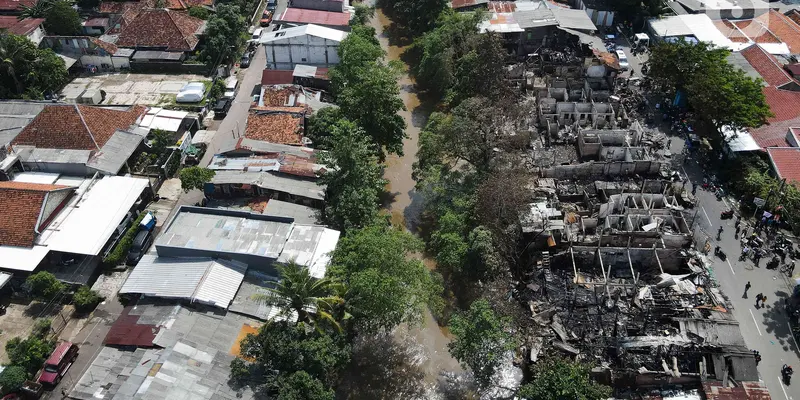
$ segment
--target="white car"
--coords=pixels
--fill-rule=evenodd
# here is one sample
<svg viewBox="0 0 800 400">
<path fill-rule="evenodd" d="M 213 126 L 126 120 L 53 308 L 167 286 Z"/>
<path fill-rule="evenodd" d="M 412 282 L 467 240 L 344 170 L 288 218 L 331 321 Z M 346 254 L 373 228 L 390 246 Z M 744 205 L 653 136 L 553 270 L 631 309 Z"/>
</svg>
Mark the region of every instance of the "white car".
<svg viewBox="0 0 800 400">
<path fill-rule="evenodd" d="M 204 84 L 201 82 L 190 82 L 181 88 L 180 92 L 176 95 L 176 102 L 181 103 L 192 103 L 201 101 L 203 99 L 205 90 Z"/>
<path fill-rule="evenodd" d="M 620 70 L 624 71 L 629 69 L 629 65 L 628 60 L 625 54 L 622 50 L 616 50 L 616 54 L 619 61 Z"/>
</svg>

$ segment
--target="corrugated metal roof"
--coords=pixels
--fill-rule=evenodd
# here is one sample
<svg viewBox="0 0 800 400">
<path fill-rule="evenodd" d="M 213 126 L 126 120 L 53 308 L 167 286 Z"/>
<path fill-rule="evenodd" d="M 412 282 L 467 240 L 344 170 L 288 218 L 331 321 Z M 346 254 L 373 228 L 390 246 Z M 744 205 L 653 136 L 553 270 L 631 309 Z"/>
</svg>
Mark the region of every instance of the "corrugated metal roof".
<svg viewBox="0 0 800 400">
<path fill-rule="evenodd" d="M 209 267 L 214 262 L 209 258 L 169 258 L 159 257 L 155 254 L 145 254 L 126 280 L 119 292 L 123 294 L 127 293 L 142 294 L 155 297 L 185 299 L 190 299 L 205 275 Z"/>
<path fill-rule="evenodd" d="M 284 263 L 293 261 L 308 268 L 311 275 L 317 278 L 321 278 L 325 276 L 330 259 L 330 254 L 335 248 L 341 232 L 325 228 L 324 226 L 301 225 L 295 225 L 277 261 Z"/>
<path fill-rule="evenodd" d="M 560 27 L 584 31 L 596 31 L 597 28 L 584 10 L 558 8 L 557 7 L 551 10 L 557 21 Z"/>
<path fill-rule="evenodd" d="M 301 179 L 279 176 L 269 172 L 225 171 L 227 170 L 219 170 L 212 179 L 211 183 L 216 185 L 225 184 L 246 184 L 255 185 L 264 189 L 290 194 L 316 200 L 323 200 L 325 187 L 314 182 Z"/>
<path fill-rule="evenodd" d="M 150 324 L 138 324 L 139 319 L 139 315 L 129 315 L 133 307 L 129 306 L 124 309 L 122 313 L 113 324 L 102 343 L 105 345 L 134 346 L 141 347 L 152 347 L 154 339 L 160 328 L 158 326 Z"/>
<path fill-rule="evenodd" d="M 91 168 L 112 174 L 117 174 L 125 163 L 137 149 L 139 145 L 143 140 L 142 136 L 128 132 L 117 130 L 99 152 L 95 153 L 86 165 Z"/>
<path fill-rule="evenodd" d="M 237 150 L 248 150 L 257 153 L 269 153 L 290 154 L 304 157 L 308 157 L 316 152 L 311 148 L 296 146 L 279 144 L 260 141 L 242 137 L 237 140 L 228 143 L 228 146 L 223 146 L 220 151 L 220 155 Z"/>
<path fill-rule="evenodd" d="M 318 37 L 329 40 L 340 42 L 345 39 L 348 33 L 340 30 L 334 29 L 312 24 L 302 26 L 264 33 L 260 39 L 260 43 L 265 44 L 271 43 L 308 35 Z"/>
<path fill-rule="evenodd" d="M 30 146 L 14 146 L 19 152 L 22 162 L 33 163 L 39 162 L 48 163 L 83 164 L 87 163 L 92 152 L 91 150 L 50 149 L 40 148 L 34 148 Z M 22 150 L 26 147 L 31 148 L 30 152 L 25 152 Z"/>
<path fill-rule="evenodd" d="M 191 300 L 223 308 L 227 308 L 231 303 L 235 296 L 241 284 L 248 266 L 239 262 L 218 260 L 211 263 L 207 271 L 205 276 L 196 289 Z"/>
<path fill-rule="evenodd" d="M 304 224 L 316 224 L 318 221 L 318 217 L 319 211 L 314 209 L 314 208 L 274 199 L 270 199 L 261 214 L 293 218 L 295 223 Z"/>
<path fill-rule="evenodd" d="M 516 11 L 512 14 L 515 22 L 523 29 L 546 26 L 550 26 L 559 25 L 553 11 L 545 8 L 541 8 L 534 10 L 524 10 Z"/>
</svg>

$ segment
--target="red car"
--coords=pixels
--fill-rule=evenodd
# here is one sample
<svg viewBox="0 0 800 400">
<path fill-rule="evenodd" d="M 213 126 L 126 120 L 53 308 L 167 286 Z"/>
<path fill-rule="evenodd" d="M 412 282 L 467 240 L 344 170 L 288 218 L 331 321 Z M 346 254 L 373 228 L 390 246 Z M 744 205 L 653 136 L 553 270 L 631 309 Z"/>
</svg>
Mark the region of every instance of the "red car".
<svg viewBox="0 0 800 400">
<path fill-rule="evenodd" d="M 78 346 L 70 342 L 60 342 L 50 356 L 46 361 L 38 379 L 41 384 L 56 386 L 61 379 L 66 373 L 77 357 L 78 353 Z"/>
<path fill-rule="evenodd" d="M 260 25 L 261 27 L 265 27 L 269 25 L 272 21 L 272 12 L 268 11 L 264 11 L 264 12 L 260 21 Z"/>
</svg>

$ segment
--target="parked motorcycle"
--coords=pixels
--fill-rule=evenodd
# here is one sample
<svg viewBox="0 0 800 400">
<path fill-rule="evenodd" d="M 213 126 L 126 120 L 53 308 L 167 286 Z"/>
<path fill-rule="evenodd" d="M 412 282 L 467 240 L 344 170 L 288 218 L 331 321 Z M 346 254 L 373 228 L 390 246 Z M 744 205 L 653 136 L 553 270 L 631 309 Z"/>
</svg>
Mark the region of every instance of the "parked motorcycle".
<svg viewBox="0 0 800 400">
<path fill-rule="evenodd" d="M 732 219 L 734 215 L 734 211 L 732 210 L 728 210 L 726 211 L 722 211 L 720 214 L 720 219 L 724 220 L 731 219 Z"/>
</svg>

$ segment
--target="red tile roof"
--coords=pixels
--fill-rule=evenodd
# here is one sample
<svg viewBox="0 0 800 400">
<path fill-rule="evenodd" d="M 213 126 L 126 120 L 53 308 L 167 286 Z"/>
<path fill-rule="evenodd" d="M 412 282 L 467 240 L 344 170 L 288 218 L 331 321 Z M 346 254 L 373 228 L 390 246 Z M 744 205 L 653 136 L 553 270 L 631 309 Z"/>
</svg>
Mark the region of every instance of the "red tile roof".
<svg viewBox="0 0 800 400">
<path fill-rule="evenodd" d="M 334 12 L 296 8 L 287 8 L 282 15 L 278 18 L 276 22 L 282 22 L 304 24 L 312 24 L 332 26 L 349 26 L 350 14 L 342 12 Z"/>
<path fill-rule="evenodd" d="M 262 73 L 261 85 L 291 84 L 293 81 L 293 70 L 273 70 L 265 69 Z"/>
<path fill-rule="evenodd" d="M 97 27 L 108 27 L 109 25 L 109 18 L 92 18 L 83 22 L 82 26 Z"/>
<path fill-rule="evenodd" d="M 752 45 L 741 51 L 741 53 L 752 67 L 759 73 L 766 83 L 772 86 L 777 87 L 793 82 L 793 78 L 783 69 L 779 61 L 773 56 L 768 53 L 758 45 Z"/>
<path fill-rule="evenodd" d="M 758 17 L 756 19 L 767 27 L 777 37 L 788 46 L 792 54 L 800 53 L 800 26 L 789 18 L 774 10 L 771 10 L 767 13 L 765 13 Z"/>
<path fill-rule="evenodd" d="M 800 148 L 788 147 L 774 147 L 766 149 L 775 170 L 780 178 L 785 178 L 790 183 L 796 186 L 800 186 Z"/>
<path fill-rule="evenodd" d="M 293 155 L 285 155 L 281 161 L 281 165 L 279 168 L 279 172 L 292 175 L 306 177 L 314 178 L 317 176 L 314 170 L 314 165 L 315 163 L 313 159 L 306 158 Z"/>
<path fill-rule="evenodd" d="M 169 51 L 193 51 L 199 42 L 197 35 L 199 29 L 204 25 L 204 21 L 182 12 L 162 9 L 148 9 L 140 12 L 123 28 L 116 43 L 117 47 L 134 47 L 163 48 Z"/>
<path fill-rule="evenodd" d="M 122 14 L 127 8 L 136 3 L 137 2 L 129 2 L 107 1 L 102 1 L 99 6 L 99 12 L 105 14 Z"/>
<path fill-rule="evenodd" d="M 35 4 L 35 0 L 0 0 L 0 11 L 16 11 L 21 10 L 23 5 L 29 7 Z"/>
<path fill-rule="evenodd" d="M 126 111 L 115 110 L 83 105 L 49 105 L 42 110 L 20 133 L 12 142 L 12 145 L 28 145 L 40 148 L 86 150 L 93 150 L 98 149 L 106 143 L 117 129 L 127 130 L 145 112 L 146 108 L 142 106 L 135 106 Z"/>
<path fill-rule="evenodd" d="M 771 86 L 762 89 L 766 99 L 766 103 L 769 105 L 774 116 L 768 119 L 769 123 L 788 120 L 800 116 L 800 92 L 794 92 L 785 90 L 781 90 Z"/>
<path fill-rule="evenodd" d="M 734 42 L 741 43 L 747 43 L 749 40 L 746 35 L 742 32 L 731 22 L 727 20 L 719 20 L 713 22 L 715 26 L 723 35 L 729 39 Z"/>
<path fill-rule="evenodd" d="M 786 139 L 787 134 L 790 128 L 795 127 L 800 127 L 800 116 L 797 117 L 782 121 L 775 121 L 757 128 L 751 129 L 750 128 L 749 133 L 760 147 L 764 148 L 773 147 L 783 147 L 790 146 Z"/>
<path fill-rule="evenodd" d="M 731 23 L 737 27 L 746 37 L 757 43 L 779 43 L 783 42 L 770 31 L 767 26 L 756 20 L 741 20 L 733 22 L 727 21 L 725 22 Z"/>
<path fill-rule="evenodd" d="M 153 347 L 153 341 L 160 329 L 157 325 L 138 324 L 139 316 L 129 314 L 133 307 L 128 305 L 116 320 L 108 332 L 103 342 L 104 345 L 130 346 L 143 347 Z"/>
<path fill-rule="evenodd" d="M 92 38 L 91 41 L 93 43 L 97 46 L 101 48 L 109 54 L 113 55 L 117 52 L 118 48 L 116 45 L 99 39 L 100 38 Z"/>
<path fill-rule="evenodd" d="M 0 183 L 0 210 L 3 210 L 4 218 L 0 219 L 0 245 L 23 247 L 32 247 L 37 234 L 36 230 L 45 226 L 45 221 L 39 221 L 47 194 L 52 191 L 70 188 L 66 186 L 5 181 Z M 39 228 L 36 223 L 40 222 Z"/>
<path fill-rule="evenodd" d="M 303 115 L 299 113 L 273 112 L 266 112 L 256 111 L 250 113 L 248 118 L 244 136 L 249 139 L 279 144 L 296 145 L 302 145 L 303 121 Z"/>
<path fill-rule="evenodd" d="M 20 20 L 15 16 L 0 16 L 0 30 L 4 29 L 9 31 L 9 33 L 17 35 L 26 35 L 32 32 L 44 22 L 44 18 L 27 18 Z"/>
</svg>

